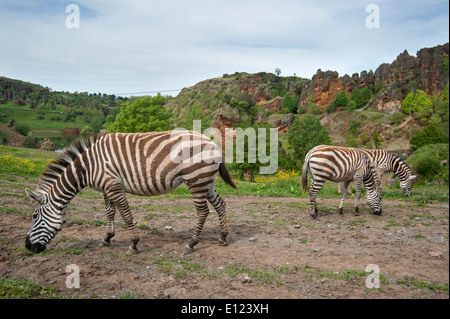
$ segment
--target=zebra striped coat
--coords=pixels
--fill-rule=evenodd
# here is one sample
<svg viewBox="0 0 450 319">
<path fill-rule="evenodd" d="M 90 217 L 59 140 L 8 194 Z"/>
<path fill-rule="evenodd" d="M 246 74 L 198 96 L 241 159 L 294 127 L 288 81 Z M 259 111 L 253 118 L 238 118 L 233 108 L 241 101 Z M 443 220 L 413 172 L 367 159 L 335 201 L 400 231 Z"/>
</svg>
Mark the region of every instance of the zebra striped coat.
<svg viewBox="0 0 450 319">
<path fill-rule="evenodd" d="M 151 196 L 167 193 L 185 182 L 192 195 L 198 218 L 193 237 L 186 247 L 185 252 L 190 252 L 199 241 L 200 234 L 209 211 L 207 201 L 213 206 L 219 215 L 220 229 L 219 243 L 225 246 L 228 233 L 226 218 L 226 203 L 216 192 L 214 186 L 215 177 L 218 171 L 226 183 L 236 188 L 223 161 L 222 154 L 214 142 L 205 136 L 195 132 L 182 130 L 164 132 L 116 134 L 104 134 L 88 142 L 80 141 L 71 145 L 41 174 L 36 191 L 26 190 L 27 195 L 37 203 L 32 216 L 32 223 L 26 237 L 26 248 L 36 252 L 44 251 L 47 244 L 65 225 L 65 209 L 78 192 L 88 186 L 104 194 L 108 223 L 108 229 L 102 243 L 108 246 L 115 233 L 114 218 L 117 207 L 131 235 L 131 249 L 135 252 L 139 239 L 133 221 L 132 215 L 126 197 L 126 193 Z"/>
<path fill-rule="evenodd" d="M 359 203 L 361 195 L 361 185 L 364 184 L 367 194 L 367 201 L 373 213 L 379 215 L 382 213 L 381 202 L 380 176 L 378 171 L 371 159 L 358 149 L 324 145 L 319 145 L 310 150 L 306 156 L 302 171 L 302 179 L 301 179 L 303 194 L 307 189 L 307 174 L 311 175 L 311 182 L 309 190 L 310 208 L 310 213 L 313 218 L 317 218 L 318 212 L 316 202 L 316 197 L 326 180 L 337 182 L 344 182 L 344 186 L 338 212 L 343 213 L 343 204 L 346 196 L 349 183 L 353 181 L 356 189 L 355 210 L 355 214 L 359 215 Z"/>
<path fill-rule="evenodd" d="M 399 157 L 394 155 L 387 151 L 379 149 L 359 149 L 366 155 L 371 159 L 376 166 L 379 172 L 380 176 L 383 176 L 385 173 L 392 172 L 400 179 L 400 186 L 403 192 L 406 196 L 410 196 L 412 191 L 412 187 L 418 176 L 412 174 L 411 170 L 405 162 Z M 340 183 L 339 188 L 340 190 Z"/>
</svg>

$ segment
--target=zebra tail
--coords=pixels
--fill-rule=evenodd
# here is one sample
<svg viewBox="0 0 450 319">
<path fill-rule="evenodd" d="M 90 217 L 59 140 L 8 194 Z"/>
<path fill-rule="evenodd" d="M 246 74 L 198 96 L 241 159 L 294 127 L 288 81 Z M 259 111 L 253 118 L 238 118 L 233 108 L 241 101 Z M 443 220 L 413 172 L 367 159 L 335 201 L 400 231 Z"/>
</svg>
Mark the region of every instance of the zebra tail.
<svg viewBox="0 0 450 319">
<path fill-rule="evenodd" d="M 224 162 L 224 160 L 223 159 L 219 166 L 219 173 L 222 179 L 229 185 L 235 189 L 237 189 L 237 187 L 233 181 L 229 172 Z"/>
<path fill-rule="evenodd" d="M 301 182 L 303 194 L 307 192 L 307 174 L 309 167 L 309 160 L 306 160 L 303 166 L 302 171 L 302 175 Z"/>
</svg>

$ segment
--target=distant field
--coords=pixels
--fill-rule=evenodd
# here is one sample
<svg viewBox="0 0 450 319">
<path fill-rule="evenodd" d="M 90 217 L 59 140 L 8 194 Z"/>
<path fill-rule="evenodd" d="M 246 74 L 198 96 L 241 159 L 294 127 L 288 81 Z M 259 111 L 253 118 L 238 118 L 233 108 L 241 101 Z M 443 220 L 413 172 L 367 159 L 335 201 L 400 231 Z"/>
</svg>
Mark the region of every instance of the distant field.
<svg viewBox="0 0 450 319">
<path fill-rule="evenodd" d="M 4 117 L 0 119 L 1 123 L 6 123 L 13 118 L 18 123 L 22 123 L 28 125 L 32 130 L 35 135 L 39 136 L 41 131 L 55 131 L 60 132 L 65 127 L 76 127 L 81 128 L 85 126 L 86 124 L 81 117 L 77 117 L 74 122 L 64 122 L 64 117 L 66 113 L 62 111 L 58 112 L 44 111 L 37 112 L 37 110 L 29 109 L 29 105 L 21 106 L 14 106 L 11 101 L 5 104 L 0 104 L 0 115 L 6 115 L 6 118 Z"/>
</svg>

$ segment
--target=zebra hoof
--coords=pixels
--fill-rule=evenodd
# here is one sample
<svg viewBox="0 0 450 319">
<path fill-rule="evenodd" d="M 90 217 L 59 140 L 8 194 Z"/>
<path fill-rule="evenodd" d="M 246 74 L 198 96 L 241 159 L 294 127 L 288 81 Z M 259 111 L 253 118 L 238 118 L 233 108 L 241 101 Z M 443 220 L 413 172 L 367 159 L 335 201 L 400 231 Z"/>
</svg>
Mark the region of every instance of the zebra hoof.
<svg viewBox="0 0 450 319">
<path fill-rule="evenodd" d="M 104 240 L 103 239 L 99 245 L 101 247 L 108 247 L 112 244 L 111 243 Z"/>
<path fill-rule="evenodd" d="M 190 247 L 187 245 L 186 245 L 183 252 L 183 255 L 186 255 L 191 253 L 195 250 L 194 249 Z"/>
<path fill-rule="evenodd" d="M 138 254 L 139 252 L 135 247 L 134 249 L 131 245 L 128 249 L 127 254 L 130 255 Z"/>
<path fill-rule="evenodd" d="M 229 243 L 225 240 L 219 239 L 218 241 L 218 245 L 223 246 L 227 246 L 228 244 Z"/>
<path fill-rule="evenodd" d="M 339 214 L 342 215 L 344 214 L 343 209 L 344 208 L 339 208 Z"/>
<path fill-rule="evenodd" d="M 318 215 L 317 213 L 312 213 L 314 214 L 310 214 L 310 215 L 313 219 L 317 219 Z"/>
</svg>

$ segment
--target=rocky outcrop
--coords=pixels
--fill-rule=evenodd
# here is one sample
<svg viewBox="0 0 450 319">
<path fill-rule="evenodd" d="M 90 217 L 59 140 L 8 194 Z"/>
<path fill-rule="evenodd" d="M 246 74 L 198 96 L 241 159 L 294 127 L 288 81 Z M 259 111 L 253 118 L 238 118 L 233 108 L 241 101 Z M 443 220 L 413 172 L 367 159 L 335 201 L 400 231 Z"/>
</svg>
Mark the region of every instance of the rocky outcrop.
<svg viewBox="0 0 450 319">
<path fill-rule="evenodd" d="M 341 91 L 345 91 L 348 97 L 355 87 L 361 88 L 368 87 L 371 92 L 375 93 L 375 97 L 369 103 L 366 107 L 374 107 L 378 110 L 383 112 L 394 113 L 401 110 L 401 102 L 406 95 L 416 88 L 424 91 L 430 95 L 434 94 L 443 90 L 448 80 L 448 70 L 444 70 L 443 57 L 448 57 L 449 53 L 449 43 L 431 48 L 426 48 L 422 49 L 417 52 L 417 57 L 410 55 L 407 50 L 398 55 L 396 59 L 391 63 L 385 63 L 380 65 L 375 72 L 362 71 L 359 75 L 355 73 L 350 77 L 349 75 L 339 76 L 337 72 L 333 71 L 323 71 L 319 69 L 313 77 L 310 85 L 304 87 L 298 105 L 307 106 L 311 103 L 319 105 L 323 113 L 328 104 L 335 99 L 336 95 Z"/>
<path fill-rule="evenodd" d="M 418 51 L 416 57 L 410 55 L 407 50 L 397 56 L 396 60 L 390 64 L 386 63 L 379 66 L 375 72 L 375 81 L 377 86 L 382 88 L 377 96 L 369 103 L 368 107 L 374 107 L 379 111 L 393 113 L 401 111 L 401 100 L 414 89 L 419 89 L 424 91 L 430 95 L 441 92 L 448 81 L 448 71 L 444 70 L 443 58 L 449 56 L 449 43 L 431 48 L 425 48 Z"/>
<path fill-rule="evenodd" d="M 283 98 L 281 97 L 277 97 L 273 99 L 264 104 L 264 108 L 269 110 L 273 113 L 277 113 L 281 111 L 281 107 L 283 102 Z"/>
<path fill-rule="evenodd" d="M 372 88 L 374 81 L 374 77 L 373 72 L 364 71 L 359 74 L 355 72 L 351 77 L 346 74 L 340 78 L 338 72 L 334 71 L 322 71 L 320 68 L 312 78 L 311 84 L 303 89 L 299 102 L 299 105 L 304 106 L 308 106 L 311 102 L 319 106 L 324 113 L 327 105 L 334 100 L 337 94 L 342 91 L 345 91 L 348 97 L 355 87 L 360 88 L 367 86 L 372 90 Z"/>
</svg>

